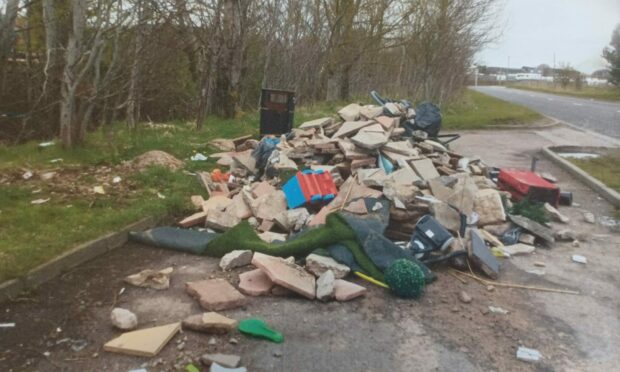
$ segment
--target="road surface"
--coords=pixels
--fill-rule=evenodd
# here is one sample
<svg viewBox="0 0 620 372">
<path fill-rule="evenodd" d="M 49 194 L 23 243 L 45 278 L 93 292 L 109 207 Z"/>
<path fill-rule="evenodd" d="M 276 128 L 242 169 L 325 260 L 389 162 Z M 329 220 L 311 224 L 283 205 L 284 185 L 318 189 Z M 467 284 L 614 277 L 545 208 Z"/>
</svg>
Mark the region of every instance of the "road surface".
<svg viewBox="0 0 620 372">
<path fill-rule="evenodd" d="M 616 138 L 620 138 L 620 102 L 610 102 L 579 98 L 508 88 L 500 86 L 479 86 L 471 88 L 480 92 L 514 103 L 522 105 L 546 115 L 585 129 Z"/>
</svg>

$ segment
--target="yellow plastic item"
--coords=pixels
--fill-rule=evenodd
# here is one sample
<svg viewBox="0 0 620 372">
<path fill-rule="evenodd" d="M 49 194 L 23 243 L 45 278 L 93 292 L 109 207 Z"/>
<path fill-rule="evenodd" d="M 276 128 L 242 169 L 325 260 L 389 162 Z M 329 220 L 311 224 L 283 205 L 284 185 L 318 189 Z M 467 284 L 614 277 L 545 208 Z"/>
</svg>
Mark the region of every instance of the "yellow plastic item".
<svg viewBox="0 0 620 372">
<path fill-rule="evenodd" d="M 360 272 L 354 272 L 355 275 L 367 281 L 376 285 L 384 288 L 389 289 L 389 286 L 386 284 L 375 279 Z"/>
</svg>

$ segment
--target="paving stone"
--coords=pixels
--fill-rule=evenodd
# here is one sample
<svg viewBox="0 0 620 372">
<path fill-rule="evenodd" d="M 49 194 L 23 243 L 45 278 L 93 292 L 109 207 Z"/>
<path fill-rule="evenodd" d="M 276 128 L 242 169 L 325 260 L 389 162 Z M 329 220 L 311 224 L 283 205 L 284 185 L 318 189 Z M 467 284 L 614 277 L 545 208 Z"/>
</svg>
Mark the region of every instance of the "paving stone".
<svg viewBox="0 0 620 372">
<path fill-rule="evenodd" d="M 385 133 L 371 132 L 360 130 L 355 136 L 351 137 L 351 141 L 356 145 L 363 148 L 370 150 L 375 150 L 380 148 L 388 142 L 388 138 Z"/>
<path fill-rule="evenodd" d="M 203 364 L 209 366 L 214 363 L 216 363 L 224 367 L 231 368 L 236 368 L 240 363 L 241 357 L 237 355 L 216 353 L 218 354 L 203 354 L 200 359 Z"/>
<path fill-rule="evenodd" d="M 496 190 L 490 189 L 484 189 L 477 192 L 474 201 L 473 209 L 479 216 L 478 226 L 482 226 L 492 224 L 496 224 L 506 221 L 506 216 L 500 195 Z"/>
<path fill-rule="evenodd" d="M 212 210 L 218 210 L 222 211 L 232 204 L 233 200 L 225 196 L 219 195 L 214 195 L 205 201 L 202 206 L 203 211 L 207 213 Z"/>
<path fill-rule="evenodd" d="M 178 222 L 178 225 L 182 227 L 187 228 L 199 225 L 204 225 L 207 216 L 207 212 L 198 212 L 189 216 Z"/>
<path fill-rule="evenodd" d="M 338 111 L 338 114 L 343 120 L 348 121 L 354 121 L 359 119 L 360 115 L 360 111 L 362 108 L 359 104 L 353 103 L 351 103 Z"/>
<path fill-rule="evenodd" d="M 528 218 L 518 215 L 508 215 L 511 221 L 515 224 L 523 228 L 531 233 L 536 236 L 544 240 L 549 243 L 554 243 L 555 241 L 554 235 L 552 230 Z"/>
<path fill-rule="evenodd" d="M 385 130 L 387 131 L 393 128 L 396 128 L 400 121 L 400 118 L 393 118 L 386 116 L 379 116 L 374 118 L 378 123 L 382 125 Z"/>
<path fill-rule="evenodd" d="M 383 187 L 384 183 L 388 177 L 383 169 L 379 168 L 371 168 L 369 169 L 358 169 L 357 172 L 359 182 L 363 185 L 369 187 Z"/>
<path fill-rule="evenodd" d="M 340 264 L 332 258 L 315 254 L 311 254 L 306 257 L 306 261 L 305 266 L 306 270 L 318 277 L 330 269 L 333 272 L 336 279 L 340 279 L 345 277 L 349 274 L 350 270 L 348 266 Z"/>
<path fill-rule="evenodd" d="M 239 290 L 247 295 L 255 296 L 259 296 L 264 295 L 270 293 L 274 283 L 264 271 L 260 269 L 256 269 L 251 271 L 245 272 L 239 275 L 240 282 L 239 283 Z"/>
<path fill-rule="evenodd" d="M 253 253 L 251 250 L 233 250 L 222 257 L 220 261 L 219 265 L 222 270 L 227 271 L 231 270 L 235 268 L 242 267 L 250 264 L 252 259 Z"/>
<path fill-rule="evenodd" d="M 277 189 L 269 183 L 265 181 L 257 183 L 256 183 L 252 185 L 252 193 L 255 198 L 258 198 L 264 195 L 267 195 L 275 192 Z"/>
<path fill-rule="evenodd" d="M 237 321 L 222 315 L 215 312 L 209 312 L 205 313 L 197 314 L 188 317 L 183 320 L 182 325 L 184 329 L 189 329 L 200 332 L 214 334 L 221 334 L 230 332 L 235 330 L 237 325 Z"/>
<path fill-rule="evenodd" d="M 327 126 L 331 124 L 332 124 L 333 119 L 329 117 L 323 117 L 325 118 L 321 118 L 305 122 L 298 127 L 301 129 L 306 129 L 319 128 Z"/>
<path fill-rule="evenodd" d="M 412 167 L 419 176 L 424 180 L 428 180 L 436 178 L 440 176 L 435 167 L 430 159 L 426 158 L 425 159 L 415 160 L 411 161 L 410 163 Z"/>
<path fill-rule="evenodd" d="M 382 115 L 383 115 L 383 108 L 379 106 L 369 105 L 365 106 L 363 106 L 360 110 L 360 115 L 364 118 L 368 120 L 370 120 Z"/>
<path fill-rule="evenodd" d="M 283 191 L 277 189 L 277 191 L 267 195 L 262 196 L 257 199 L 258 204 L 257 211 L 255 216 L 260 219 L 271 219 L 278 214 L 287 210 L 287 204 L 285 195 Z"/>
<path fill-rule="evenodd" d="M 366 288 L 351 282 L 340 279 L 335 280 L 335 297 L 337 301 L 348 301 L 356 298 L 366 294 L 367 290 Z"/>
<path fill-rule="evenodd" d="M 374 121 L 345 121 L 341 127 L 338 130 L 331 138 L 334 139 L 342 138 L 351 136 L 358 132 L 361 129 L 374 123 Z"/>
<path fill-rule="evenodd" d="M 275 257 L 256 252 L 251 263 L 265 272 L 274 283 L 280 285 L 296 292 L 310 299 L 315 299 L 315 277 L 296 264 L 292 264 L 279 257 Z"/>
<path fill-rule="evenodd" d="M 316 282 L 316 296 L 318 300 L 324 301 L 328 301 L 334 297 L 335 285 L 335 278 L 334 274 L 331 270 L 327 270 L 327 271 L 320 275 Z"/>
<path fill-rule="evenodd" d="M 186 283 L 186 292 L 191 296 L 199 300 L 200 305 L 206 310 L 217 311 L 231 309 L 246 305 L 247 299 L 239 292 L 227 281 L 223 279 L 211 279 L 194 282 L 190 282 Z"/>
</svg>

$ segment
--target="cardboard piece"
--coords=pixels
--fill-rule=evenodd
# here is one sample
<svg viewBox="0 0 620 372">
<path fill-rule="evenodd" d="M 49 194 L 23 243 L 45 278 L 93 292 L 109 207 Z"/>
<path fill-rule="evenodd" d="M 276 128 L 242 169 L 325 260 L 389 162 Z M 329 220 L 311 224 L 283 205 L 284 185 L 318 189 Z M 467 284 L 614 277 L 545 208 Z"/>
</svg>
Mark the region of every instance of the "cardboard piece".
<svg viewBox="0 0 620 372">
<path fill-rule="evenodd" d="M 106 343 L 104 346 L 105 351 L 131 355 L 151 357 L 156 356 L 181 328 L 181 323 L 178 322 L 167 325 L 127 332 L 116 338 Z"/>
</svg>

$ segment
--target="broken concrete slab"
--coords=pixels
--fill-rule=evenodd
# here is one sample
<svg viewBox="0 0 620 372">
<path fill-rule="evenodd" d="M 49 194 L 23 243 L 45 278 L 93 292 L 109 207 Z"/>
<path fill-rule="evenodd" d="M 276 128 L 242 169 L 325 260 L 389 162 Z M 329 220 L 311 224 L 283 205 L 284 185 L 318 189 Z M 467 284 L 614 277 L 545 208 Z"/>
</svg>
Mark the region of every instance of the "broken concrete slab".
<svg viewBox="0 0 620 372">
<path fill-rule="evenodd" d="M 358 132 L 362 128 L 372 125 L 375 121 L 345 121 L 341 127 L 338 130 L 331 138 L 334 139 L 342 138 L 351 136 Z"/>
<path fill-rule="evenodd" d="M 368 187 L 383 187 L 384 183 L 387 179 L 387 175 L 383 169 L 379 168 L 371 168 L 367 169 L 358 169 L 357 172 L 358 179 L 361 184 Z"/>
<path fill-rule="evenodd" d="M 246 219 L 252 216 L 252 211 L 248 205 L 245 201 L 242 194 L 239 193 L 232 197 L 232 203 L 226 208 L 226 212 L 234 216 L 239 219 Z"/>
<path fill-rule="evenodd" d="M 254 296 L 259 296 L 269 294 L 274 285 L 273 281 L 269 277 L 262 269 L 256 269 L 246 272 L 239 275 L 240 282 L 239 283 L 239 290 L 247 295 Z"/>
<path fill-rule="evenodd" d="M 340 279 L 335 280 L 335 297 L 337 301 L 348 301 L 364 295 L 366 294 L 367 290 L 366 288 L 351 282 Z"/>
<path fill-rule="evenodd" d="M 427 158 L 417 160 L 411 160 L 410 164 L 416 173 L 424 180 L 430 180 L 436 178 L 440 176 L 433 164 L 432 160 Z"/>
<path fill-rule="evenodd" d="M 410 157 L 417 157 L 419 154 L 419 150 L 413 147 L 410 141 L 393 141 L 387 143 L 383 148 L 383 150 L 399 154 Z"/>
<path fill-rule="evenodd" d="M 316 294 L 315 281 L 315 277 L 307 272 L 301 267 L 295 264 L 291 264 L 283 259 L 256 252 L 251 263 L 265 272 L 274 283 L 294 291 L 309 299 L 314 299 Z"/>
<path fill-rule="evenodd" d="M 332 258 L 315 254 L 311 254 L 306 257 L 306 261 L 305 266 L 306 270 L 318 277 L 320 276 L 328 270 L 333 272 L 336 279 L 341 279 L 345 277 L 349 274 L 350 270 L 348 266 L 340 264 Z"/>
<path fill-rule="evenodd" d="M 383 128 L 387 131 L 397 127 L 398 126 L 400 122 L 400 118 L 396 117 L 380 116 L 374 118 L 374 120 L 381 124 Z"/>
<path fill-rule="evenodd" d="M 194 331 L 212 334 L 224 334 L 235 330 L 237 325 L 237 321 L 222 315 L 215 312 L 209 312 L 192 315 L 184 319 L 182 323 L 183 329 L 189 329 Z"/>
<path fill-rule="evenodd" d="M 214 147 L 221 151 L 228 152 L 232 152 L 236 151 L 236 146 L 233 140 L 227 139 L 215 139 L 211 141 L 210 140 L 209 144 Z"/>
<path fill-rule="evenodd" d="M 277 189 L 269 183 L 265 181 L 261 182 L 258 182 L 253 184 L 251 188 L 253 198 L 259 198 L 265 195 L 267 195 L 275 192 Z"/>
<path fill-rule="evenodd" d="M 326 117 L 317 119 L 305 122 L 298 127 L 301 129 L 307 129 L 322 128 L 331 124 L 332 124 L 333 119 L 330 117 Z"/>
<path fill-rule="evenodd" d="M 368 157 L 368 154 L 360 149 L 348 139 L 342 139 L 337 142 L 338 147 L 344 155 L 345 158 L 349 160 L 363 159 Z"/>
<path fill-rule="evenodd" d="M 181 323 L 173 323 L 166 325 L 133 331 L 125 333 L 118 337 L 106 343 L 103 347 L 105 351 L 138 356 L 152 357 L 158 354 L 163 348 L 181 329 Z"/>
<path fill-rule="evenodd" d="M 376 167 L 377 163 L 377 159 L 373 157 L 365 157 L 367 158 L 360 159 L 356 159 L 351 162 L 351 170 L 353 171 L 360 168 L 365 167 Z"/>
<path fill-rule="evenodd" d="M 220 261 L 219 265 L 222 270 L 227 271 L 231 270 L 235 268 L 246 266 L 250 264 L 252 259 L 253 253 L 251 250 L 233 250 L 222 257 Z"/>
<path fill-rule="evenodd" d="M 360 112 L 362 108 L 359 104 L 353 103 L 350 104 L 344 107 L 337 112 L 338 114 L 345 122 L 358 120 L 360 116 Z"/>
<path fill-rule="evenodd" d="M 211 279 L 194 282 L 186 282 L 186 292 L 191 296 L 197 299 L 202 307 L 207 310 L 216 311 L 231 309 L 247 305 L 247 299 L 239 292 L 227 281 L 223 279 Z"/>
<path fill-rule="evenodd" d="M 363 106 L 360 110 L 360 113 L 361 117 L 370 120 L 382 115 L 383 115 L 383 108 L 378 106 L 370 105 L 365 105 L 367 106 Z"/>
<path fill-rule="evenodd" d="M 362 148 L 369 150 L 375 150 L 380 148 L 388 142 L 388 138 L 384 132 L 375 132 L 360 130 L 355 136 L 351 137 L 351 141 L 356 145 Z"/>
<path fill-rule="evenodd" d="M 247 151 L 235 153 L 235 154 L 231 156 L 235 165 L 247 171 L 252 174 L 256 174 L 256 160 L 251 154 L 252 150 L 247 150 Z"/>
<path fill-rule="evenodd" d="M 570 219 L 557 210 L 557 209 L 548 203 L 544 203 L 544 208 L 548 215 L 550 215 L 555 221 L 560 222 L 566 224 L 570 222 Z"/>
<path fill-rule="evenodd" d="M 521 255 L 530 254 L 534 252 L 535 252 L 535 247 L 533 246 L 521 243 L 505 246 L 502 249 L 504 252 L 512 256 L 517 255 Z"/>
<path fill-rule="evenodd" d="M 552 230 L 528 218 L 518 215 L 509 215 L 508 216 L 513 223 L 521 227 L 530 232 L 534 235 L 544 240 L 549 243 L 554 243 L 555 241 Z"/>
<path fill-rule="evenodd" d="M 287 239 L 287 234 L 277 233 L 269 231 L 267 231 L 257 235 L 262 240 L 268 243 L 278 242 L 285 242 Z"/>
<path fill-rule="evenodd" d="M 468 252 L 469 256 L 474 264 L 488 276 L 493 279 L 497 279 L 499 275 L 499 263 L 496 257 L 492 253 L 478 233 L 477 229 L 472 229 L 470 232 L 470 246 Z"/>
<path fill-rule="evenodd" d="M 239 366 L 241 360 L 241 356 L 230 354 L 224 354 L 218 353 L 216 354 L 203 354 L 200 359 L 203 364 L 209 366 L 215 363 L 227 368 L 235 368 Z"/>
<path fill-rule="evenodd" d="M 205 227 L 211 228 L 215 230 L 221 231 L 225 231 L 237 225 L 241 221 L 232 211 L 228 212 L 223 212 L 217 209 L 213 209 L 207 213 L 207 217 L 205 221 Z"/>
<path fill-rule="evenodd" d="M 473 209 L 479 216 L 478 226 L 481 226 L 505 222 L 506 216 L 501 197 L 498 191 L 493 189 L 483 189 L 477 191 L 474 201 Z"/>
<path fill-rule="evenodd" d="M 320 275 L 316 282 L 316 298 L 322 301 L 328 301 L 334 297 L 335 285 L 335 278 L 334 274 L 331 270 L 327 270 L 327 271 Z"/>
<path fill-rule="evenodd" d="M 256 209 L 255 217 L 262 219 L 272 219 L 279 214 L 287 210 L 287 204 L 285 195 L 282 190 L 279 190 L 256 199 L 258 205 Z"/>
</svg>

